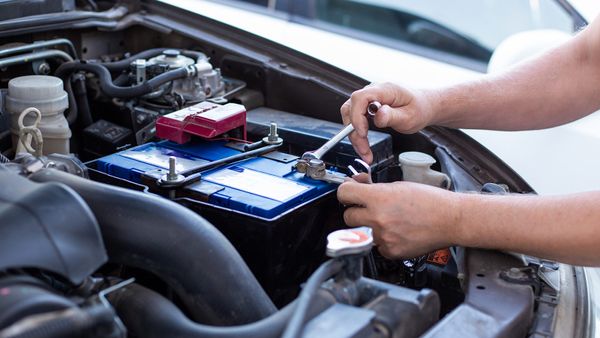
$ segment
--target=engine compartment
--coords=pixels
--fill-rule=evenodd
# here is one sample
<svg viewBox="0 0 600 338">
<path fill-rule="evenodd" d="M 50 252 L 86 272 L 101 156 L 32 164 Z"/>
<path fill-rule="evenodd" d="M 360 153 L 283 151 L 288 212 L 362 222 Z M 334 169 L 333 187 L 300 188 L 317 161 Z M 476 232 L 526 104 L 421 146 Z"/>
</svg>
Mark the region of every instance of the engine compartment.
<svg viewBox="0 0 600 338">
<path fill-rule="evenodd" d="M 457 330 L 457 323 L 485 325 L 490 336 L 523 336 L 536 331 L 537 317 L 554 312 L 554 307 L 542 311 L 533 299 L 557 293 L 537 277 L 541 265 L 558 271 L 556 263 L 530 259 L 525 262 L 502 253 L 452 247 L 414 258 L 392 261 L 378 254 L 376 248 L 337 256 L 325 255 L 329 233 L 345 229 L 342 206 L 335 197 L 336 182 L 308 177 L 296 165 L 304 152 L 318 148 L 341 129 L 339 108 L 351 92 L 365 85 L 363 80 L 271 43 L 205 20 L 201 24 L 175 9 L 157 12 L 151 3 L 137 15 L 136 23 L 107 30 L 74 27 L 1 37 L 0 66 L 3 109 L 0 118 L 0 146 L 3 156 L 0 166 L 0 180 L 16 189 L 0 197 L 0 205 L 44 205 L 44 199 L 59 195 L 50 207 L 65 213 L 51 216 L 44 210 L 30 210 L 31 221 L 11 210 L 0 213 L 4 231 L 15 245 L 0 249 L 0 291 L 33 288 L 41 298 L 2 320 L 1 313 L 23 299 L 5 303 L 0 297 L 0 338 L 40 327 L 68 323 L 73 327 L 54 336 L 118 337 L 129 336 L 295 337 L 388 337 L 445 336 Z M 459 132 L 433 127 L 411 136 L 373 128 L 368 137 L 376 157 L 369 171 L 374 182 L 406 181 L 411 161 L 430 161 L 429 176 L 445 177 L 436 184 L 453 190 L 492 193 L 531 193 L 531 188 L 494 156 Z M 326 177 L 353 176 L 350 167 L 357 156 L 346 139 L 323 156 Z M 72 225 L 64 230 L 67 235 L 83 224 L 88 228 L 87 240 L 99 245 L 92 253 L 81 237 L 65 235 L 30 237 L 20 223 L 52 229 L 59 223 Z M 85 250 L 96 259 L 85 262 L 73 261 Z M 59 253 L 53 256 L 50 249 L 33 243 L 47 243 Z M 76 275 L 69 263 L 87 271 Z M 24 321 L 33 316 L 39 323 Z M 502 307 L 492 304 L 501 298 Z M 36 253 L 24 257 L 19 252 Z"/>
</svg>

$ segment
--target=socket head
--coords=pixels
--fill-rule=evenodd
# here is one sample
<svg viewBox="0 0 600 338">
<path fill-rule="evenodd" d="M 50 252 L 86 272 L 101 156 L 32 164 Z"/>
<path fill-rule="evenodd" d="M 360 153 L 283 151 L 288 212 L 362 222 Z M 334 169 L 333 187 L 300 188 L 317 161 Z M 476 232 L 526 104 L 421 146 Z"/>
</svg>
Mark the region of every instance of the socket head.
<svg viewBox="0 0 600 338">
<path fill-rule="evenodd" d="M 367 113 L 372 117 L 376 115 L 377 111 L 381 108 L 382 104 L 380 102 L 376 101 L 373 101 L 369 103 L 367 107 Z"/>
<path fill-rule="evenodd" d="M 307 161 L 307 162 L 311 160 L 312 159 L 318 159 L 314 152 L 308 151 L 303 154 L 301 158 Z"/>
</svg>

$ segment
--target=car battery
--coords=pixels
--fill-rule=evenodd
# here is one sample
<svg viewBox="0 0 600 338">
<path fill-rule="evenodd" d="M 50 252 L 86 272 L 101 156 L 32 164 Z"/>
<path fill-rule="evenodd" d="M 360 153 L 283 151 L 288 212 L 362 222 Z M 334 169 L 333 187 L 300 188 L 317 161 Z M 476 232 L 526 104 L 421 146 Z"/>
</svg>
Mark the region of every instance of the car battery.
<svg viewBox="0 0 600 338">
<path fill-rule="evenodd" d="M 280 153 L 279 158 L 258 157 L 213 169 L 203 173 L 201 181 L 190 185 L 186 189 L 189 194 L 207 197 L 210 204 L 269 219 L 276 217 L 312 198 L 320 196 L 334 189 L 335 185 L 307 178 L 293 169 L 296 157 Z M 141 175 L 146 172 L 168 169 L 169 156 L 177 158 L 177 171 L 182 172 L 207 163 L 237 154 L 241 151 L 226 146 L 226 141 L 200 141 L 181 145 L 166 141 L 149 143 L 98 159 L 96 163 L 97 170 L 137 183 L 141 183 Z"/>
<path fill-rule="evenodd" d="M 273 152 L 262 156 L 244 160 L 202 172 L 202 179 L 177 191 L 177 201 L 195 211 L 215 225 L 233 244 L 270 295 L 279 304 L 283 304 L 296 296 L 300 284 L 323 259 L 324 241 L 327 233 L 343 225 L 342 210 L 335 196 L 336 185 L 307 178 L 293 168 L 298 157 L 280 152 Z M 87 165 L 98 173 L 91 178 L 98 179 L 98 174 L 115 176 L 126 181 L 143 184 L 142 174 L 148 172 L 167 171 L 169 156 L 177 158 L 177 171 L 181 172 L 207 163 L 240 153 L 239 147 L 223 141 L 196 140 L 183 145 L 168 141 L 149 143 L 101 158 Z M 168 231 L 167 223 L 164 231 Z"/>
</svg>

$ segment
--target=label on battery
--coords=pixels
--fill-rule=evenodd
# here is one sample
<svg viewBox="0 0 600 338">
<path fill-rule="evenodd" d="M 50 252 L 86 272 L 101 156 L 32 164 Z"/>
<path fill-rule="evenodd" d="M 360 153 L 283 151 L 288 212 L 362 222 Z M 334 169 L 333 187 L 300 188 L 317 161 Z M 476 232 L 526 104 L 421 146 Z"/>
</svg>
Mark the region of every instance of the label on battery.
<svg viewBox="0 0 600 338">
<path fill-rule="evenodd" d="M 204 178 L 208 181 L 271 199 L 282 202 L 286 201 L 310 189 L 310 187 L 299 184 L 293 181 L 241 167 L 236 166 L 228 168 L 206 175 Z"/>
<path fill-rule="evenodd" d="M 173 156 L 177 157 L 176 170 L 179 172 L 194 168 L 209 161 L 191 156 L 187 154 L 174 150 L 162 147 L 151 146 L 144 148 L 124 151 L 119 155 L 146 163 L 151 164 L 164 169 L 168 169 L 169 157 Z"/>
</svg>

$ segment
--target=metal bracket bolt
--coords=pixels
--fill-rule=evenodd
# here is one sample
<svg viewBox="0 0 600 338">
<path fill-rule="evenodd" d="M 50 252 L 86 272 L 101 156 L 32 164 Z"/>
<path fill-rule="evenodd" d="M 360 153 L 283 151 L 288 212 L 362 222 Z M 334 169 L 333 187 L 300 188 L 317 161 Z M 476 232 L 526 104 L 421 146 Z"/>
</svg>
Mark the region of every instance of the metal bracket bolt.
<svg viewBox="0 0 600 338">
<path fill-rule="evenodd" d="M 162 176 L 161 178 L 161 182 L 164 183 L 170 184 L 183 182 L 186 178 L 184 176 L 177 173 L 176 165 L 177 165 L 176 161 L 176 157 L 170 155 L 169 160 L 168 173 Z"/>
<path fill-rule="evenodd" d="M 263 142 L 267 144 L 277 144 L 283 142 L 282 137 L 281 139 L 278 135 L 278 127 L 276 123 L 272 122 L 270 123 L 269 134 L 265 137 L 263 138 Z"/>
</svg>

